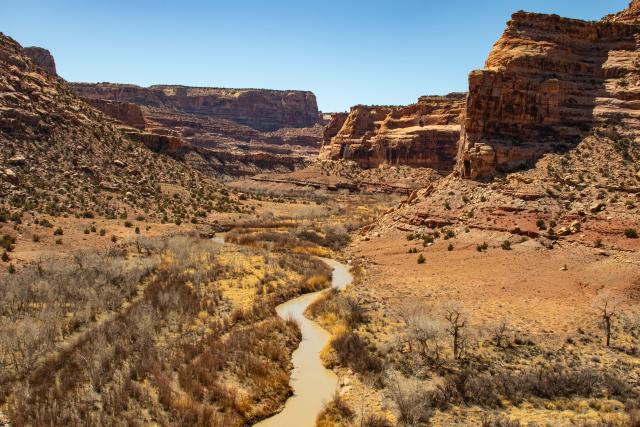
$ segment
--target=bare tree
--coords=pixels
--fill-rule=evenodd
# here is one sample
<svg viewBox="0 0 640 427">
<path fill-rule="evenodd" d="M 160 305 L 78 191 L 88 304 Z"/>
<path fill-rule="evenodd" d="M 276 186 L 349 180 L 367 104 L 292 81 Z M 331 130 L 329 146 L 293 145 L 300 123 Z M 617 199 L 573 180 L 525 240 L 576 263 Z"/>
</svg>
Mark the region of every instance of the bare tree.
<svg viewBox="0 0 640 427">
<path fill-rule="evenodd" d="M 407 335 L 411 349 L 415 346 L 420 354 L 425 359 L 431 357 L 437 362 L 440 358 L 440 350 L 439 341 L 442 337 L 444 333 L 445 327 L 442 322 L 431 317 L 424 306 L 414 306 L 405 310 L 403 316 L 407 326 Z"/>
<path fill-rule="evenodd" d="M 609 347 L 611 341 L 613 325 L 613 319 L 617 316 L 620 303 L 619 299 L 607 293 L 600 295 L 596 301 L 596 306 L 599 311 L 600 317 L 605 334 L 606 340 L 606 346 Z"/>
<path fill-rule="evenodd" d="M 492 328 L 493 339 L 497 347 L 502 347 L 502 344 L 506 341 L 507 337 L 510 327 L 509 323 L 504 319 Z"/>
<path fill-rule="evenodd" d="M 467 316 L 462 307 L 456 304 L 449 304 L 445 309 L 445 318 L 448 323 L 447 331 L 453 340 L 453 351 L 454 359 L 458 359 L 460 357 L 465 341 L 463 334 L 463 329 L 467 324 Z"/>
</svg>

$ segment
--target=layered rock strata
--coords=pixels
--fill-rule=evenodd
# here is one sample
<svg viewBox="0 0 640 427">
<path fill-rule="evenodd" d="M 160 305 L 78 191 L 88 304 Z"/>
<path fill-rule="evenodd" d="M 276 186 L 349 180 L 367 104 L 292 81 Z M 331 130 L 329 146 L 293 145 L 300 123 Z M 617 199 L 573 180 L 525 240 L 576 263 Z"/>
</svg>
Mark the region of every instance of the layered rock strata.
<svg viewBox="0 0 640 427">
<path fill-rule="evenodd" d="M 293 91 L 247 90 L 204 88 L 193 88 L 178 86 L 155 86 L 144 88 L 132 85 L 102 84 L 83 84 L 73 84 L 74 90 L 91 104 L 124 125 L 126 134 L 132 138 L 143 142 L 154 151 L 163 152 L 186 161 L 192 166 L 203 172 L 223 177 L 245 176 L 268 171 L 287 172 L 302 167 L 318 153 L 321 136 L 320 117 L 314 95 L 309 92 Z"/>
<path fill-rule="evenodd" d="M 283 128 L 296 128 L 311 127 L 319 123 L 320 117 L 315 96 L 312 92 L 300 91 L 285 91 L 258 89 L 232 89 L 160 85 L 146 88 L 133 85 L 109 84 L 91 84 L 77 83 L 72 85 L 78 94 L 84 98 L 128 102 L 149 107 L 172 111 L 186 115 L 192 115 L 224 119 L 265 132 L 273 131 Z"/>
<path fill-rule="evenodd" d="M 362 167 L 371 168 L 383 165 L 400 165 L 431 168 L 446 173 L 451 172 L 455 163 L 456 148 L 459 141 L 465 94 L 451 94 L 446 96 L 422 96 L 417 103 L 404 107 L 370 106 L 354 106 L 348 114 L 335 114 L 325 128 L 320 158 L 332 160 L 352 160 Z"/>
<path fill-rule="evenodd" d="M 556 16 L 521 12 L 514 14 L 504 34 L 495 45 L 483 69 L 471 73 L 469 79 L 469 93 L 456 170 L 462 176 L 468 178 L 488 178 L 498 173 L 531 167 L 544 153 L 568 151 L 595 127 L 619 126 L 621 131 L 634 138 L 640 135 L 640 54 L 637 41 L 640 31 L 637 21 L 640 2 L 634 1 L 628 10 L 598 22 L 589 22 Z"/>
</svg>

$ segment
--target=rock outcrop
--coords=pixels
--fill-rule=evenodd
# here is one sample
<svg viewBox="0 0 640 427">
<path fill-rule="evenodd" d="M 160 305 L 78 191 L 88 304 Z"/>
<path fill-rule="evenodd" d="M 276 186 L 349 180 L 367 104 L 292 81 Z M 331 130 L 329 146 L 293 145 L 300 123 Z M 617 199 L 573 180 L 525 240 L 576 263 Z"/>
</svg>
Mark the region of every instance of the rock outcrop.
<svg viewBox="0 0 640 427">
<path fill-rule="evenodd" d="M 87 102 L 94 107 L 111 117 L 128 126 L 139 129 L 145 129 L 146 124 L 142 110 L 138 105 L 126 102 L 110 101 L 99 99 L 87 99 Z"/>
<path fill-rule="evenodd" d="M 504 34 L 494 47 L 483 70 L 473 71 L 469 78 L 469 93 L 463 130 L 459 148 L 456 170 L 462 176 L 468 178 L 487 178 L 499 173 L 530 167 L 545 153 L 568 151 L 595 127 L 616 126 L 634 138 L 640 135 L 640 53 L 637 40 L 640 35 L 639 14 L 640 2 L 635 0 L 627 10 L 617 15 L 612 15 L 599 22 L 589 22 L 556 16 L 521 12 L 514 14 Z"/>
<path fill-rule="evenodd" d="M 45 71 L 49 74 L 53 76 L 57 76 L 56 64 L 54 58 L 49 50 L 39 47 L 28 47 L 23 49 L 23 53 L 32 60 L 33 63 Z"/>
<path fill-rule="evenodd" d="M 348 114 L 335 114 L 325 128 L 320 158 L 332 160 L 344 159 L 353 161 L 362 167 L 369 168 L 385 165 L 402 165 L 414 167 L 428 167 L 444 173 L 451 172 L 455 163 L 456 148 L 460 133 L 465 94 L 452 94 L 445 96 L 426 96 L 419 99 L 418 103 L 403 107 L 369 106 L 354 106 Z"/>
<path fill-rule="evenodd" d="M 320 117 L 315 96 L 312 92 L 300 91 L 285 91 L 258 89 L 232 89 L 159 85 L 146 88 L 133 85 L 109 84 L 93 84 L 75 83 L 72 88 L 84 98 L 128 102 L 152 108 L 158 108 L 184 114 L 224 119 L 264 132 L 273 131 L 283 128 L 296 128 L 311 127 L 320 122 Z"/>
<path fill-rule="evenodd" d="M 124 132 L 132 138 L 143 142 L 154 151 L 163 152 L 186 161 L 193 167 L 203 172 L 221 177 L 250 175 L 271 171 L 285 172 L 295 170 L 317 155 L 321 138 L 320 115 L 317 109 L 315 97 L 311 92 L 241 89 L 196 88 L 177 86 L 154 86 L 147 88 L 131 85 L 73 83 L 74 90 L 91 104 L 125 126 Z"/>
</svg>

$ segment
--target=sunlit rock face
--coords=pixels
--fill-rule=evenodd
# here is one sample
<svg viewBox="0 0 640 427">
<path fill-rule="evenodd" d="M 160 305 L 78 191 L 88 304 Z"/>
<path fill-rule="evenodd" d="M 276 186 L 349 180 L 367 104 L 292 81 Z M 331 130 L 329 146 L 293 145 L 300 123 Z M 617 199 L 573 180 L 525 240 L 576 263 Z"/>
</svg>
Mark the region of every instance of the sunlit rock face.
<svg viewBox="0 0 640 427">
<path fill-rule="evenodd" d="M 635 0 L 628 9 L 616 15 L 611 15 L 598 22 L 589 22 L 556 16 L 521 12 L 514 14 L 503 35 L 495 45 L 483 69 L 471 73 L 469 79 L 469 92 L 456 169 L 461 176 L 469 178 L 486 178 L 498 173 L 529 167 L 544 153 L 563 151 L 571 148 L 595 127 L 618 126 L 620 130 L 636 138 L 640 131 L 640 82 L 639 75 L 640 59 L 636 39 L 640 32 L 638 21 L 640 1 Z"/>
<path fill-rule="evenodd" d="M 371 168 L 383 165 L 404 165 L 414 167 L 427 167 L 446 173 L 451 172 L 455 163 L 456 145 L 459 139 L 465 98 L 466 94 L 452 94 L 445 96 L 422 96 L 417 103 L 405 107 L 385 106 L 354 106 L 349 113 L 335 114 L 324 130 L 321 158 L 336 160 L 340 159 L 351 160 L 366 168 Z"/>
</svg>

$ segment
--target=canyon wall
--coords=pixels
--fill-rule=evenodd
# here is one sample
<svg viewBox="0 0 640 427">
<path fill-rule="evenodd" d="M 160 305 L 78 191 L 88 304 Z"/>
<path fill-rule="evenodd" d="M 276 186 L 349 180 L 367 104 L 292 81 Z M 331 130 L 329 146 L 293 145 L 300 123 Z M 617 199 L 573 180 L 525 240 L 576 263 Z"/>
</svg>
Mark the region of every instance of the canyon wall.
<svg viewBox="0 0 640 427">
<path fill-rule="evenodd" d="M 112 84 L 108 83 L 95 84 L 73 83 L 73 89 L 83 98 L 128 102 L 152 108 L 160 108 L 190 115 L 196 115 L 229 120 L 261 131 L 273 131 L 283 128 L 300 128 L 313 126 L 319 122 L 320 118 L 315 96 L 312 92 L 300 91 L 285 91 L 258 89 L 239 89 L 205 88 L 178 86 L 153 86 L 146 88 L 133 85 Z"/>
<path fill-rule="evenodd" d="M 428 167 L 444 173 L 450 173 L 455 163 L 455 156 L 460 133 L 465 94 L 452 94 L 445 96 L 422 96 L 417 103 L 404 107 L 372 106 L 355 105 L 348 114 L 344 113 L 335 114 L 325 128 L 320 158 L 330 160 L 345 159 L 354 161 L 364 168 L 370 168 L 382 165 L 404 165 L 414 167 Z"/>
<path fill-rule="evenodd" d="M 74 83 L 72 88 L 90 104 L 108 115 L 124 126 L 123 131 L 131 138 L 141 141 L 154 151 L 163 152 L 186 161 L 193 167 L 203 172 L 217 176 L 242 176 L 271 171 L 286 172 L 302 167 L 318 153 L 321 138 L 320 115 L 318 111 L 315 97 L 312 92 L 244 89 L 195 88 L 180 86 L 154 86 L 147 88 L 131 85 L 102 83 L 98 84 Z"/>
<path fill-rule="evenodd" d="M 640 2 L 635 0 L 629 9 L 617 15 L 612 15 L 598 22 L 589 22 L 556 16 L 521 12 L 514 14 L 504 34 L 495 45 L 483 69 L 471 73 L 469 79 L 469 92 L 456 169 L 461 176 L 468 178 L 486 178 L 498 173 L 531 167 L 542 154 L 550 152 L 562 152 L 574 147 L 593 127 L 620 126 L 620 131 L 634 137 L 640 135 L 640 54 L 637 41 L 640 31 L 637 19 Z"/>
</svg>

